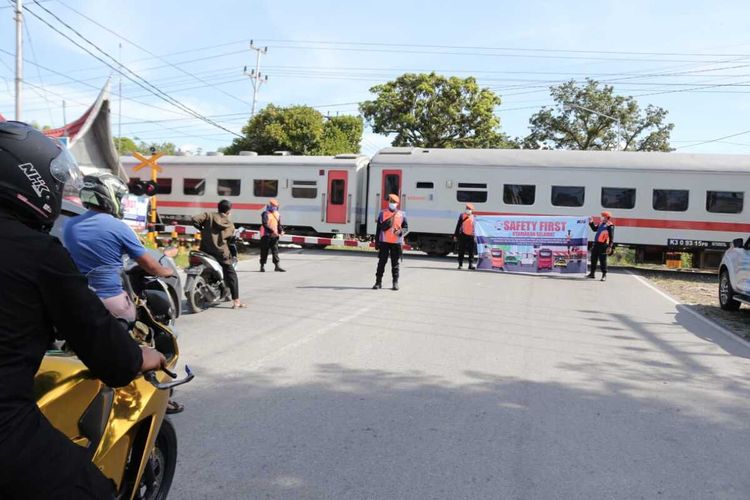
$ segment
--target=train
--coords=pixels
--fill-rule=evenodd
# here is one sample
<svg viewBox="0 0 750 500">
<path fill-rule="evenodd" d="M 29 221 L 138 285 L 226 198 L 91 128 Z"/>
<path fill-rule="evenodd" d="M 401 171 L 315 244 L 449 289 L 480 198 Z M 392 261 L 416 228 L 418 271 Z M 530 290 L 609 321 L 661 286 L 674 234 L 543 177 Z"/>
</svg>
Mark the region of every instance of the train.
<svg viewBox="0 0 750 500">
<path fill-rule="evenodd" d="M 603 209 L 611 212 L 616 222 L 616 243 L 637 248 L 641 254 L 672 248 L 697 252 L 725 250 L 733 239 L 750 235 L 750 210 L 745 202 L 750 185 L 750 155 L 723 155 L 641 152 L 487 149 L 449 149 L 390 147 L 379 150 L 372 158 L 354 153 L 332 156 L 248 155 L 226 156 L 164 156 L 158 161 L 164 170 L 158 180 L 158 206 L 161 219 L 184 224 L 195 212 L 214 209 L 220 199 L 232 200 L 235 223 L 252 228 L 259 225 L 261 211 L 270 198 L 278 198 L 287 230 L 292 234 L 368 238 L 374 234 L 377 212 L 385 207 L 390 193 L 398 194 L 409 224 L 408 245 L 432 255 L 446 255 L 453 250 L 452 236 L 458 215 L 470 201 L 478 215 L 598 215 Z M 140 180 L 134 157 L 120 158 L 132 182 Z"/>
</svg>

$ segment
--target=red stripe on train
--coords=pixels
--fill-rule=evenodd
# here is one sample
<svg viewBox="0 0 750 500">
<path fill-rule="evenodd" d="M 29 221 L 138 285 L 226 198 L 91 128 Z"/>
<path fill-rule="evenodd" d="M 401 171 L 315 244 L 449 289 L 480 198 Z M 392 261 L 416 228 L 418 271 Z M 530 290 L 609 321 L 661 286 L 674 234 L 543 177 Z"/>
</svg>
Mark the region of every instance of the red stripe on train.
<svg viewBox="0 0 750 500">
<path fill-rule="evenodd" d="M 218 203 L 212 202 L 201 202 L 158 200 L 157 207 L 198 208 L 211 208 L 216 209 Z M 259 210 L 264 208 L 266 204 L 246 203 L 233 203 L 232 205 L 233 209 L 250 210 Z"/>
<path fill-rule="evenodd" d="M 692 230 L 713 231 L 736 232 L 750 232 L 750 224 L 746 223 L 713 222 L 705 221 L 696 221 L 653 219 L 644 219 L 620 217 L 612 217 L 616 226 L 661 229 L 673 229 Z M 524 216 L 551 216 L 546 214 L 528 214 L 476 211 L 476 215 Z"/>
</svg>

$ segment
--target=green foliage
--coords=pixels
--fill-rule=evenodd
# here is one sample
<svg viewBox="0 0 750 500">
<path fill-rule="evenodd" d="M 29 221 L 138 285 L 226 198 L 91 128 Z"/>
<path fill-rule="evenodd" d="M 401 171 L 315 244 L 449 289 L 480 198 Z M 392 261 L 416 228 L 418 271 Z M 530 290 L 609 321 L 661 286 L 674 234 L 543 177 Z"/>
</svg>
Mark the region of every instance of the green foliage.
<svg viewBox="0 0 750 500">
<path fill-rule="evenodd" d="M 500 132 L 500 121 L 493 111 L 501 102 L 501 97 L 488 89 L 479 87 L 475 78 L 445 77 L 434 73 L 416 74 L 406 73 L 392 81 L 372 87 L 369 91 L 377 96 L 374 100 L 362 102 L 359 109 L 375 133 L 396 135 L 391 145 L 442 148 L 491 148 L 506 147 L 510 145 L 506 136 Z"/>
<path fill-rule="evenodd" d="M 137 136 L 133 139 L 127 137 L 113 138 L 116 149 L 120 155 L 129 155 L 134 152 L 138 152 L 145 155 L 151 155 L 151 148 L 154 147 L 156 152 L 161 152 L 167 155 L 174 155 L 178 150 L 177 146 L 170 142 L 161 142 L 163 143 L 153 142 L 147 143 L 140 140 Z"/>
<path fill-rule="evenodd" d="M 634 97 L 614 95 L 613 86 L 601 85 L 595 80 L 587 79 L 585 84 L 580 85 L 574 80 L 550 88 L 555 105 L 549 107 L 545 106 L 530 118 L 531 134 L 523 140 L 523 147 L 530 148 L 548 147 L 555 149 L 592 150 L 672 151 L 669 141 L 674 124 L 664 122 L 668 111 L 649 104 L 643 111 Z"/>
<path fill-rule="evenodd" d="M 244 137 L 235 139 L 232 144 L 224 149 L 225 154 L 237 154 L 242 150 L 254 151 L 262 155 L 273 154 L 274 151 L 288 151 L 296 155 L 334 155 L 342 153 L 359 153 L 363 129 L 361 117 L 347 115 L 332 117 L 327 119 L 318 111 L 308 106 L 300 106 L 281 107 L 270 104 L 251 118 L 242 130 Z"/>
<path fill-rule="evenodd" d="M 138 147 L 136 143 L 131 139 L 127 137 L 115 137 L 113 139 L 116 149 L 120 155 L 131 155 L 134 151 L 138 151 Z"/>
</svg>

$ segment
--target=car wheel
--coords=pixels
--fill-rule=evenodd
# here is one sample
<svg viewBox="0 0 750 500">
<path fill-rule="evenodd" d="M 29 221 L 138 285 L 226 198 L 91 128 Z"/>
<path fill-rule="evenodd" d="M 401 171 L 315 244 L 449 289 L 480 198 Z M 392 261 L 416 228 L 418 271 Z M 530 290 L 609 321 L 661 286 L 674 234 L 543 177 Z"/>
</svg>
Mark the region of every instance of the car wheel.
<svg viewBox="0 0 750 500">
<path fill-rule="evenodd" d="M 741 304 L 737 301 L 733 299 L 734 292 L 732 288 L 730 279 L 727 270 L 723 270 L 720 275 L 719 284 L 719 300 L 721 309 L 730 311 L 734 311 L 738 310 Z"/>
</svg>

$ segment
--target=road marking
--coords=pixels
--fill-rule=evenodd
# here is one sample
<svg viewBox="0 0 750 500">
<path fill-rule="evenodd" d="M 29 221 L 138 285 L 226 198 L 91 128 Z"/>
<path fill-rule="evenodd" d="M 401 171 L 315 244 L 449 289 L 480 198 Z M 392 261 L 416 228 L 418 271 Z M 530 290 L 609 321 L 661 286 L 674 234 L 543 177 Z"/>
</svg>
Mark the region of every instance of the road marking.
<svg viewBox="0 0 750 500">
<path fill-rule="evenodd" d="M 312 341 L 331 330 L 360 316 L 372 310 L 377 304 L 373 303 L 345 316 L 314 331 L 309 334 L 294 341 L 259 358 L 252 363 L 246 366 L 244 370 L 256 370 L 262 366 L 265 362 L 289 351 L 295 349 Z"/>
<path fill-rule="evenodd" d="M 696 318 L 709 325 L 726 336 L 733 339 L 750 350 L 750 343 L 736 334 L 712 320 L 693 310 L 689 305 L 685 304 L 663 291 L 659 289 L 644 278 L 635 274 L 631 270 L 627 273 L 644 285 L 674 304 L 684 306 L 683 310 L 687 312 Z"/>
</svg>

